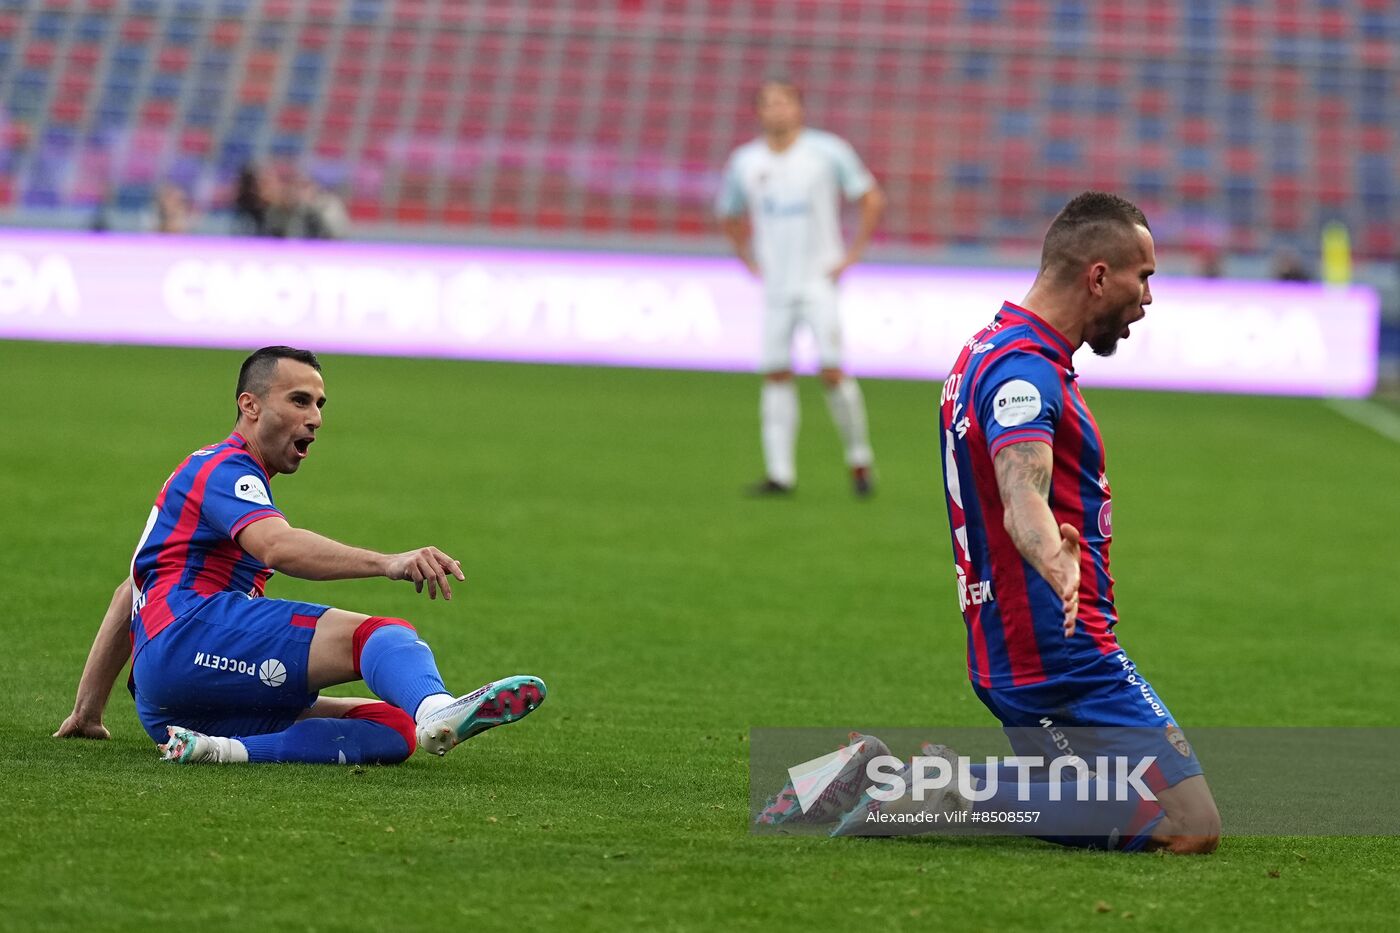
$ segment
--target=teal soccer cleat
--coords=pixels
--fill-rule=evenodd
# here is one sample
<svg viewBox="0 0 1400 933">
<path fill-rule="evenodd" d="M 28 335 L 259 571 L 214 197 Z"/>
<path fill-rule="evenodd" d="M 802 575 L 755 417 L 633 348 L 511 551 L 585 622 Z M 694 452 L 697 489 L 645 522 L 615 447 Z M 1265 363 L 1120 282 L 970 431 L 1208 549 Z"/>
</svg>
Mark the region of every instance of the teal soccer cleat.
<svg viewBox="0 0 1400 933">
<path fill-rule="evenodd" d="M 544 701 L 547 692 L 544 682 L 534 676 L 516 675 L 484 685 L 432 714 L 417 726 L 418 745 L 426 751 L 439 756 L 472 737 L 491 728 L 517 721 L 536 709 Z"/>
</svg>

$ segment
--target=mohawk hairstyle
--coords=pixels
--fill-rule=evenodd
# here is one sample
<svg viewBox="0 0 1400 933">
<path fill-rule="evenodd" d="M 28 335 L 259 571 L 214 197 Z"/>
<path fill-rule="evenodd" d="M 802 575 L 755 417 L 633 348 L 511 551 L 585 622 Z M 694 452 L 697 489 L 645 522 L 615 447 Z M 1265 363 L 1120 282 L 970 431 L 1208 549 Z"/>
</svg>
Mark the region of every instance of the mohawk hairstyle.
<svg viewBox="0 0 1400 933">
<path fill-rule="evenodd" d="M 1094 191 L 1085 191 L 1068 202 L 1051 223 L 1044 240 L 1040 267 L 1042 273 L 1059 280 L 1071 275 L 1086 264 L 1102 258 L 1115 266 L 1124 262 L 1135 245 L 1132 228 L 1139 226 L 1151 230 L 1143 211 L 1127 199 L 1114 194 Z"/>
</svg>

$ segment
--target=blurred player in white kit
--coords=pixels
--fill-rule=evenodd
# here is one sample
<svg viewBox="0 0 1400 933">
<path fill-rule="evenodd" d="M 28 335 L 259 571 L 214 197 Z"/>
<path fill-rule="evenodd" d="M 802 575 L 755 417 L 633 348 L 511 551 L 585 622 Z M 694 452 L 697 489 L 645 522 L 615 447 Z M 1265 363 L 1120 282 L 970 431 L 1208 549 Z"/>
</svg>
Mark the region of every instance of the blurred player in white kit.
<svg viewBox="0 0 1400 933">
<path fill-rule="evenodd" d="M 883 193 L 850 144 L 834 134 L 804 127 L 801 91 L 788 81 L 765 81 L 756 98 L 763 135 L 733 150 L 726 166 L 715 210 L 740 260 L 764 283 L 765 307 L 760 371 L 764 378 L 760 407 L 766 477 L 750 491 L 759 495 L 786 495 L 796 487 L 795 449 L 799 423 L 799 400 L 792 367 L 792 341 L 797 325 L 804 324 L 815 337 L 829 408 L 843 443 L 856 495 L 867 496 L 873 493 L 872 462 L 864 401 L 857 381 L 843 372 L 841 324 L 838 309 L 838 282 L 843 272 L 861 259 L 886 203 Z M 843 245 L 840 220 L 842 199 L 859 204 L 859 226 L 849 247 Z"/>
</svg>

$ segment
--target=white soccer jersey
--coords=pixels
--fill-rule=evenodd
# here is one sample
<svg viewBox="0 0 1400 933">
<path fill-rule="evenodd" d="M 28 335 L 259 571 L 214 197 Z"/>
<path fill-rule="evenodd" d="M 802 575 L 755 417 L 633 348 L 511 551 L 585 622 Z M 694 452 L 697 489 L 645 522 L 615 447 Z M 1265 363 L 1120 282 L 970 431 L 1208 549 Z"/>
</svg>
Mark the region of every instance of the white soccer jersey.
<svg viewBox="0 0 1400 933">
<path fill-rule="evenodd" d="M 726 166 L 715 210 L 722 218 L 749 212 L 753 229 L 755 256 L 770 296 L 798 293 L 826 275 L 845 255 L 840 226 L 840 199 L 856 200 L 873 188 L 875 181 L 850 144 L 832 133 L 804 128 L 793 143 L 782 152 L 774 152 L 761 137 L 734 150 Z"/>
</svg>

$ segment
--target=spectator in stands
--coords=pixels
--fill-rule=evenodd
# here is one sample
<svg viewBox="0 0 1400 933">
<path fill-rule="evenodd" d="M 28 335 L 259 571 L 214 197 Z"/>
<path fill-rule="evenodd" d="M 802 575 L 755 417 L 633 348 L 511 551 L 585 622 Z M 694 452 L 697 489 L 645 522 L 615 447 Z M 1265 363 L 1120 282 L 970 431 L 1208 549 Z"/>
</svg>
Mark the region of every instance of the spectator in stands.
<svg viewBox="0 0 1400 933">
<path fill-rule="evenodd" d="M 1273 261 L 1273 277 L 1280 281 L 1303 282 L 1311 281 L 1311 276 L 1302 256 L 1293 248 L 1282 248 L 1275 253 Z"/>
<path fill-rule="evenodd" d="M 1216 279 L 1224 277 L 1224 259 L 1220 250 L 1213 248 L 1207 248 L 1200 251 L 1199 256 L 1198 275 L 1203 278 Z"/>
<path fill-rule="evenodd" d="M 343 239 L 348 231 L 349 218 L 343 201 L 335 192 L 323 187 L 310 175 L 301 175 L 297 182 L 295 210 L 292 217 L 288 236 L 311 239 Z"/>
<path fill-rule="evenodd" d="M 288 200 L 280 178 L 271 167 L 249 162 L 240 170 L 234 202 L 234 234 L 276 237 L 287 237 L 294 210 Z"/>
<path fill-rule="evenodd" d="M 153 226 L 156 232 L 170 234 L 184 234 L 189 232 L 191 224 L 191 207 L 189 197 L 180 186 L 170 183 L 164 183 L 158 188 L 154 204 Z"/>
<path fill-rule="evenodd" d="M 236 185 L 233 208 L 233 233 L 241 235 L 260 235 L 263 228 L 268 206 L 261 180 L 261 170 L 255 163 L 248 163 L 240 170 Z"/>
</svg>

